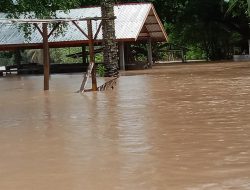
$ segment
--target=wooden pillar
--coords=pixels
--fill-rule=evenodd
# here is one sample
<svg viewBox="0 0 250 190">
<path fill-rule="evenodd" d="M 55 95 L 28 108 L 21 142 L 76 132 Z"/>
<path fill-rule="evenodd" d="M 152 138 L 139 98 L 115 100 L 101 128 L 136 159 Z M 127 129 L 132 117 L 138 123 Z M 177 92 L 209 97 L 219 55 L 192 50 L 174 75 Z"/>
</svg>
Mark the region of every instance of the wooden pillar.
<svg viewBox="0 0 250 190">
<path fill-rule="evenodd" d="M 147 48 L 148 54 L 148 59 L 149 67 L 152 67 L 153 63 L 153 59 L 152 48 L 152 41 L 150 37 L 148 40 Z"/>
<path fill-rule="evenodd" d="M 20 68 L 21 64 L 21 58 L 22 60 L 21 51 L 20 49 L 17 49 L 15 50 L 14 61 L 17 66 L 17 68 Z"/>
<path fill-rule="evenodd" d="M 119 42 L 119 58 L 120 66 L 120 70 L 125 70 L 125 57 L 124 46 L 124 42 Z"/>
<path fill-rule="evenodd" d="M 89 49 L 90 61 L 89 59 L 90 63 L 94 63 L 95 63 L 94 46 L 93 32 L 92 27 L 92 22 L 91 20 L 87 20 L 88 31 L 89 45 Z M 96 68 L 95 64 L 94 64 L 93 69 L 91 75 L 92 73 L 92 89 L 93 91 L 97 91 L 97 87 L 96 72 Z"/>
<path fill-rule="evenodd" d="M 48 25 L 47 23 L 43 23 L 42 25 L 43 43 L 43 59 L 44 75 L 44 90 L 49 90 L 49 86 L 50 70 L 49 53 L 48 35 Z"/>
<path fill-rule="evenodd" d="M 87 63 L 86 59 L 87 55 L 86 52 L 86 47 L 84 44 L 82 47 L 82 57 L 83 65 L 86 65 Z"/>
</svg>

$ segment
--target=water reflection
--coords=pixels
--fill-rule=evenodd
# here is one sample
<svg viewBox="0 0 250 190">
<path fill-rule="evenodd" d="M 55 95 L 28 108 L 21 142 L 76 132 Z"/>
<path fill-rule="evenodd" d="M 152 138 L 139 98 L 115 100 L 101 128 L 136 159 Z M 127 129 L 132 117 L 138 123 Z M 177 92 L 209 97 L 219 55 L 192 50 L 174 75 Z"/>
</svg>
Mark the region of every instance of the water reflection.
<svg viewBox="0 0 250 190">
<path fill-rule="evenodd" d="M 183 65 L 156 67 L 152 70 L 126 72 L 126 76 L 120 77 L 117 87 L 112 91 L 93 93 L 88 93 L 81 95 L 74 93 L 78 88 L 82 78 L 81 75 L 52 75 L 51 80 L 51 92 L 42 92 L 43 76 L 36 76 L 0 78 L 0 87 L 2 91 L 0 97 L 1 112 L 0 117 L 0 189 L 18 189 L 22 190 L 37 189 L 46 190 L 62 189 L 66 190 L 99 189 L 107 190 L 148 189 L 194 190 L 235 189 L 245 190 L 250 189 L 249 179 L 250 167 L 250 127 L 249 123 L 250 105 L 250 74 L 249 63 L 224 63 L 187 66 Z"/>
</svg>

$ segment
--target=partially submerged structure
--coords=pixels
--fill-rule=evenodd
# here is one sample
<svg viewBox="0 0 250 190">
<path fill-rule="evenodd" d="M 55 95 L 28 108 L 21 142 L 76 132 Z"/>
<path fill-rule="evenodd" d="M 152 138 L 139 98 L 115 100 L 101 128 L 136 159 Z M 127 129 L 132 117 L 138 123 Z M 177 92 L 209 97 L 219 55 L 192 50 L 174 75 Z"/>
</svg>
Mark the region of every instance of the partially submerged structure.
<svg viewBox="0 0 250 190">
<path fill-rule="evenodd" d="M 116 18 L 115 21 L 115 31 L 116 37 L 119 47 L 119 55 L 120 69 L 125 69 L 126 64 L 131 64 L 127 58 L 126 53 L 126 47 L 135 42 L 147 42 L 148 44 L 149 64 L 153 63 L 152 62 L 151 41 L 167 41 L 167 35 L 153 5 L 149 3 L 134 3 L 132 4 L 126 4 L 116 5 L 114 8 Z M 4 51 L 20 49 L 40 49 L 43 47 L 41 34 L 36 30 L 31 34 L 30 39 L 26 39 L 23 32 L 18 29 L 18 24 L 10 24 L 0 23 L 0 51 Z M 73 23 L 69 23 L 65 29 L 63 35 L 53 36 L 49 38 L 49 48 L 72 47 L 83 46 L 88 44 L 88 38 L 79 31 Z M 88 7 L 86 8 L 72 9 L 67 13 L 60 11 L 57 12 L 57 18 L 74 18 L 78 19 L 82 18 L 101 17 L 101 7 Z M 94 37 L 94 43 L 100 45 L 102 41 L 102 30 L 98 28 L 101 21 L 97 20 L 92 22 L 93 34 L 96 34 L 98 29 L 100 31 L 97 36 Z M 87 34 L 87 26 L 86 22 L 79 22 L 78 24 Z M 5 14 L 0 13 L 0 18 L 5 18 Z"/>
<path fill-rule="evenodd" d="M 30 18 L 16 19 L 4 19 L 5 14 L 0 14 L 0 32 L 0 51 L 27 49 L 43 49 L 44 58 L 44 90 L 49 90 L 49 74 L 50 70 L 49 59 L 49 48 L 74 47 L 80 46 L 84 47 L 87 43 L 93 55 L 94 51 L 94 45 L 100 45 L 103 41 L 102 36 L 102 21 L 108 18 L 101 18 L 101 7 L 90 7 L 86 8 L 73 9 L 66 13 L 62 11 L 57 11 L 56 15 L 57 19 L 40 20 L 35 18 Z M 148 3 L 139 3 L 135 4 L 130 4 L 116 5 L 114 8 L 115 18 L 115 34 L 119 49 L 119 63 L 120 69 L 124 70 L 127 63 L 130 64 L 129 59 L 128 52 L 130 44 L 136 42 L 147 43 L 148 59 L 148 66 L 152 65 L 152 41 L 167 41 L 167 35 L 161 22 L 152 4 Z M 24 33 L 24 32 L 18 28 L 23 23 L 33 24 L 36 28 L 27 40 Z M 54 32 L 57 26 L 62 23 L 68 23 L 65 27 L 62 35 L 55 35 Z M 47 26 L 51 23 L 56 23 L 56 26 L 49 31 Z"/>
</svg>

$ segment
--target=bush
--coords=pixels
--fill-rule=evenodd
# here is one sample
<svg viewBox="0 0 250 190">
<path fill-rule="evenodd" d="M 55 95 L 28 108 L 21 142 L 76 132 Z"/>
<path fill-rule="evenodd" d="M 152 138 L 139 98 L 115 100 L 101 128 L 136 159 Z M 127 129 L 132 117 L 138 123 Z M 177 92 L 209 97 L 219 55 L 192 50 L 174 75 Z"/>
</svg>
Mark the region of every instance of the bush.
<svg viewBox="0 0 250 190">
<path fill-rule="evenodd" d="M 106 70 L 105 66 L 102 64 L 98 64 L 96 70 L 97 73 L 99 77 L 104 77 Z"/>
</svg>

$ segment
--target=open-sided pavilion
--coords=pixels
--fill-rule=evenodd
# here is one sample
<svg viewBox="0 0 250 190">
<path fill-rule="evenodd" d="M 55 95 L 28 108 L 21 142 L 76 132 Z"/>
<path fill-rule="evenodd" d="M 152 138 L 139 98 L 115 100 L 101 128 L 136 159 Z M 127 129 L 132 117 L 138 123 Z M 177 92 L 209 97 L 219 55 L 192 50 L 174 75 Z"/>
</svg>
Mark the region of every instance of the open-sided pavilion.
<svg viewBox="0 0 250 190">
<path fill-rule="evenodd" d="M 127 4 L 119 4 L 114 7 L 115 18 L 115 33 L 119 48 L 119 63 L 120 69 L 124 70 L 126 64 L 129 64 L 127 57 L 126 46 L 136 42 L 147 43 L 148 55 L 148 63 L 152 65 L 152 41 L 161 42 L 167 41 L 167 35 L 154 7 L 151 3 L 131 3 Z M 89 23 L 84 21 L 91 20 L 91 25 L 93 37 L 93 44 L 98 45 L 102 44 L 101 11 L 101 7 L 87 7 L 85 8 L 72 9 L 67 12 L 61 11 L 57 11 L 56 15 L 57 19 L 54 19 L 53 22 L 62 23 L 67 23 L 67 24 L 62 35 L 53 35 L 53 28 L 47 32 L 48 40 L 48 48 L 55 48 L 84 46 L 88 44 L 90 39 L 88 35 Z M 44 41 L 42 27 L 42 23 L 45 23 L 45 20 L 33 20 L 29 18 L 29 23 L 34 23 L 37 29 L 31 34 L 29 39 L 26 39 L 23 31 L 19 29 L 20 24 L 27 23 L 27 19 L 23 18 L 23 23 L 21 19 L 10 19 L 6 20 L 4 13 L 0 13 L 0 51 L 8 51 L 22 49 L 44 49 Z M 52 23 L 49 19 L 46 23 Z"/>
</svg>

